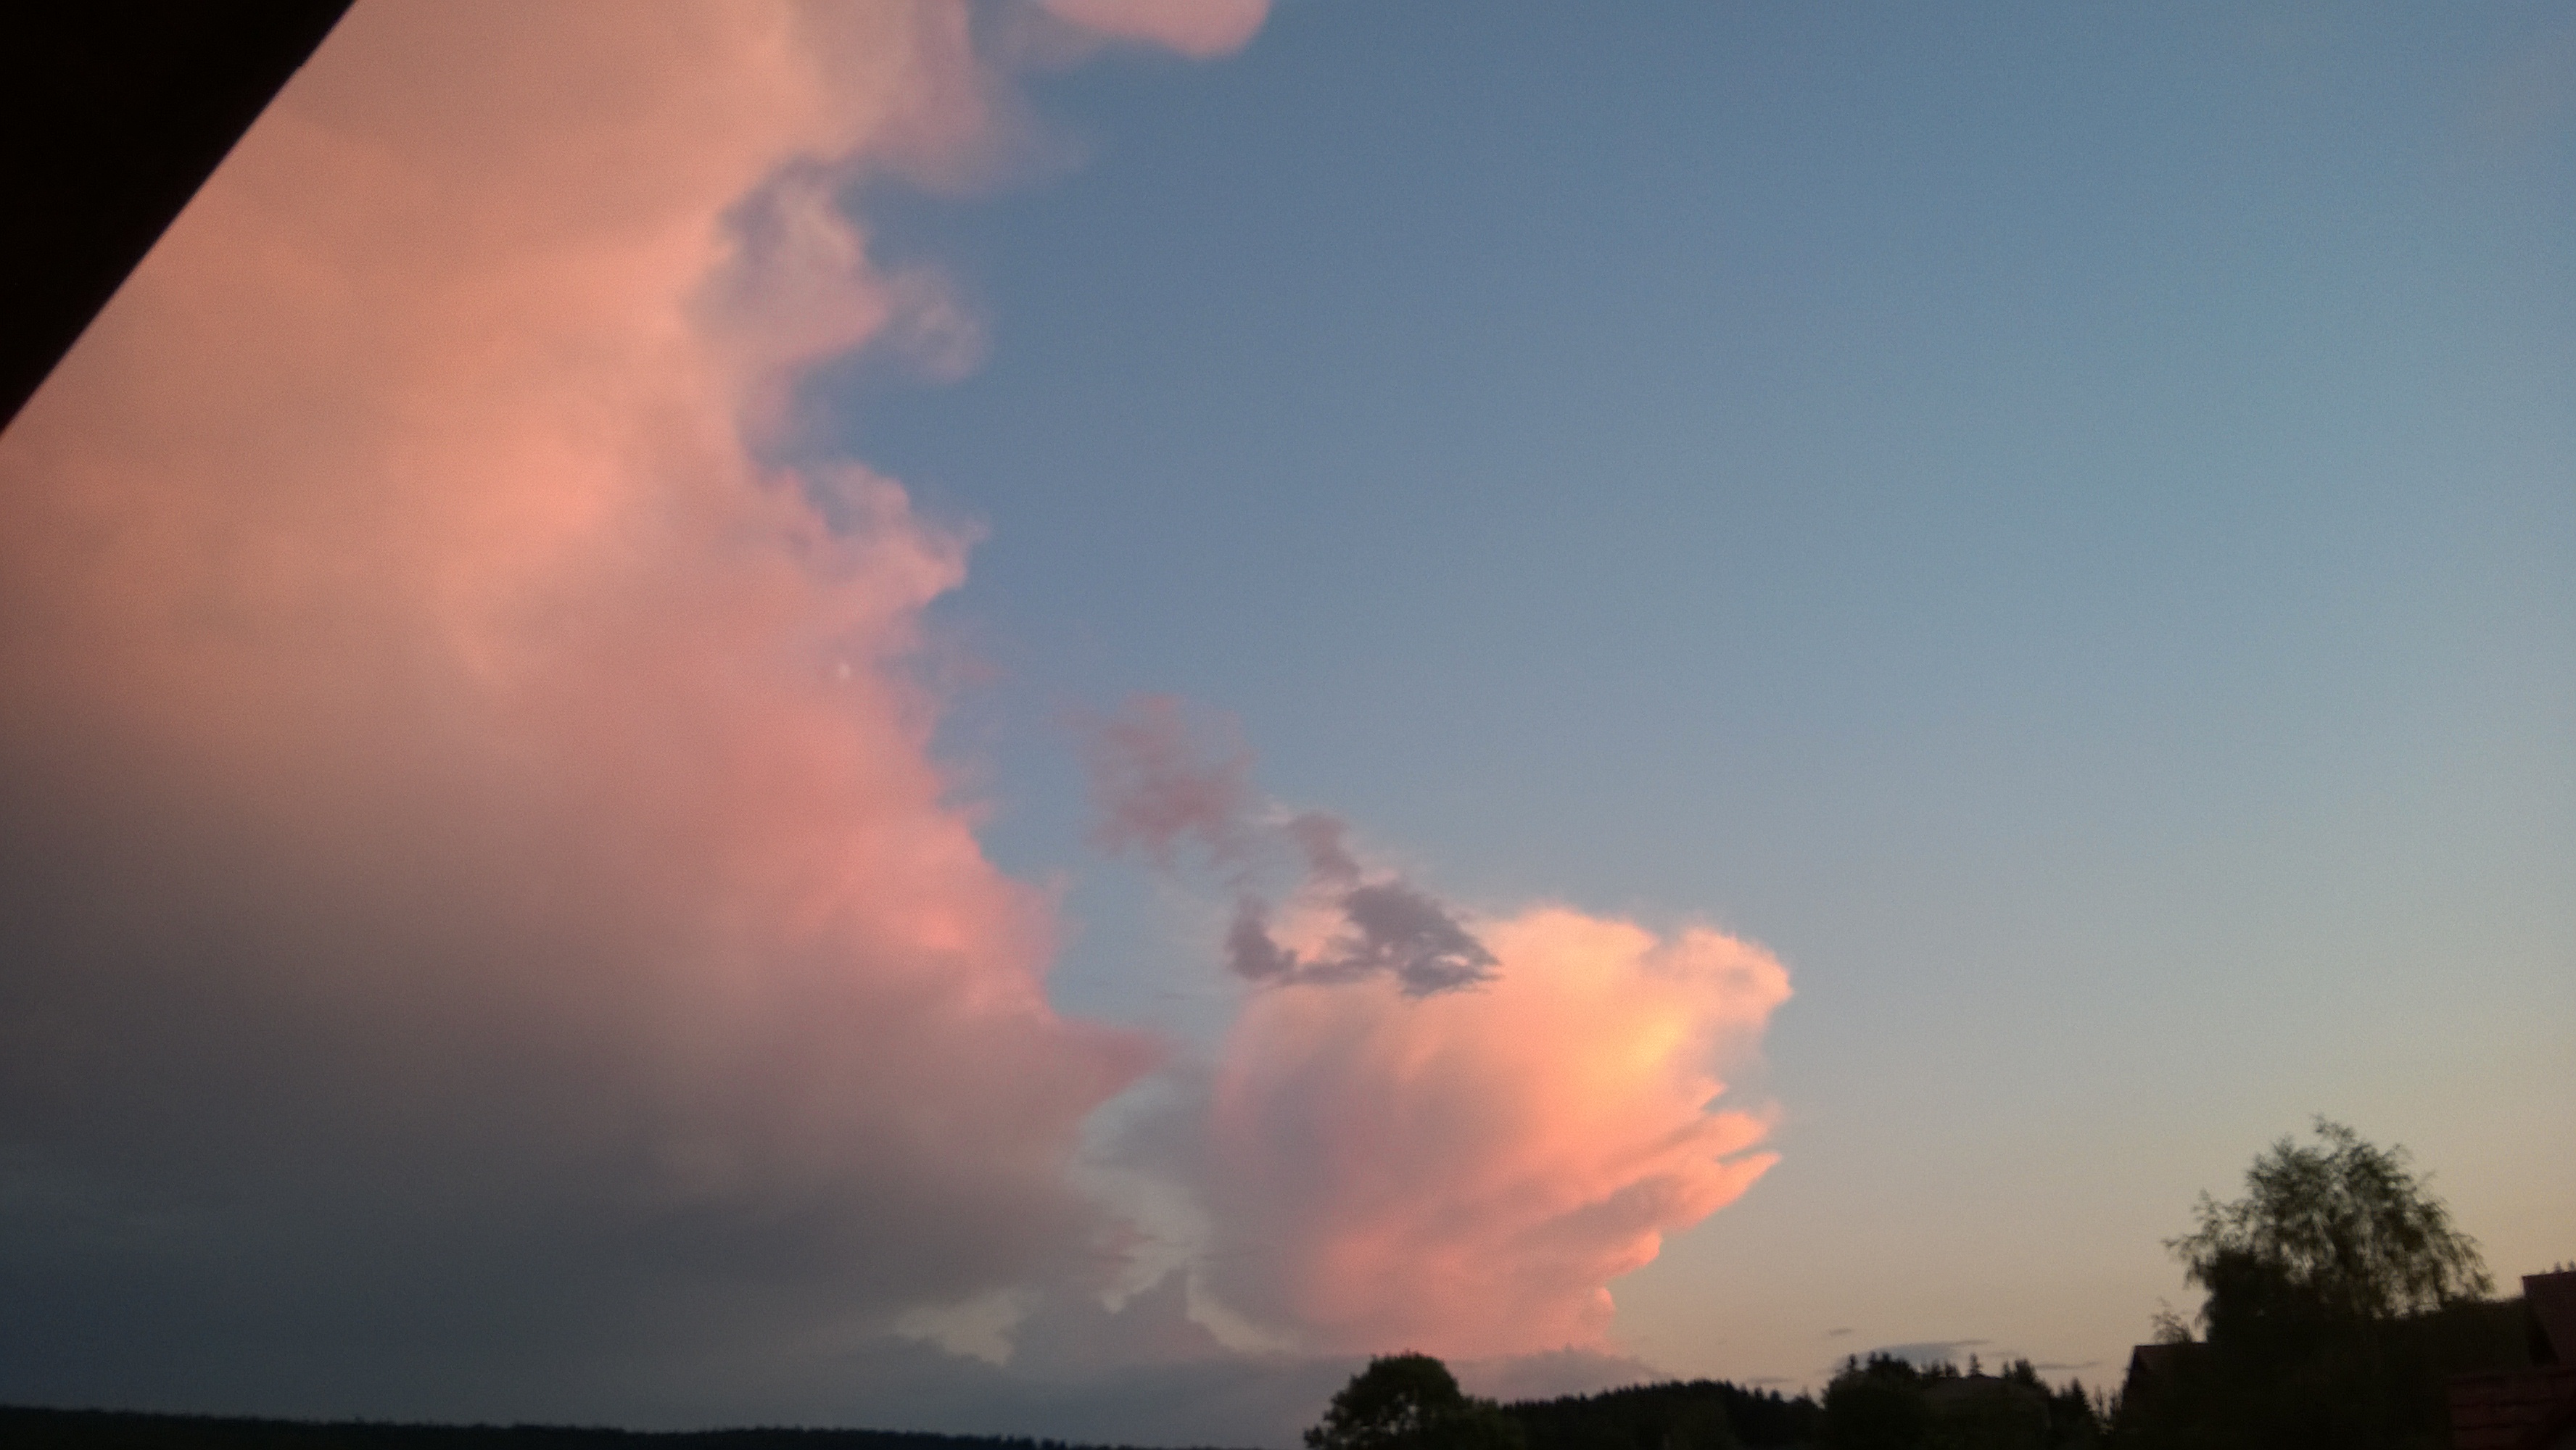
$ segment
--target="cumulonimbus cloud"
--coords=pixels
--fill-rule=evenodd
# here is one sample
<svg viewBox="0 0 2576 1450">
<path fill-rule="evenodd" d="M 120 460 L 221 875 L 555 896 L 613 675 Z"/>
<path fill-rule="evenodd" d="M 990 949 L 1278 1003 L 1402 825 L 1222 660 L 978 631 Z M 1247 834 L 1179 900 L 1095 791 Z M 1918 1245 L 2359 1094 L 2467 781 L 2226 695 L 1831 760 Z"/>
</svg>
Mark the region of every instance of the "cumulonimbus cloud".
<svg viewBox="0 0 2576 1450">
<path fill-rule="evenodd" d="M 1177 700 L 1140 699 L 1092 734 L 1102 841 L 1179 872 L 1189 842 L 1236 902 L 1217 954 L 1252 987 L 1197 1098 L 1157 1125 L 1196 1144 L 1174 1170 L 1194 1184 L 1215 1230 L 1204 1282 L 1232 1310 L 1327 1353 L 1412 1348 L 1470 1358 L 1610 1347 L 1611 1281 L 1652 1261 L 1666 1235 L 1697 1223 L 1744 1192 L 1772 1163 L 1767 1109 L 1722 1102 L 1731 1076 L 1754 1066 L 1768 1017 L 1789 995 L 1787 972 L 1764 948 L 1702 926 L 1667 934 L 1553 905 L 1482 918 L 1360 858 L 1338 818 L 1268 805 L 1250 785 L 1250 757 L 1224 724 L 1194 723 Z M 1276 923 L 1259 883 L 1283 871 L 1294 878 Z"/>
<path fill-rule="evenodd" d="M 597 1376 L 674 1393 L 708 1354 L 790 1363 L 897 1311 L 1051 1273 L 1101 1228 L 1064 1173 L 1082 1118 L 1150 1066 L 1146 1039 L 1052 1010 L 1048 902 L 990 866 L 928 745 L 941 701 L 915 680 L 920 610 L 961 578 L 965 541 L 862 466 L 775 467 L 748 444 L 786 421 L 800 368 L 853 347 L 904 339 L 935 371 L 971 357 L 973 338 L 932 274 L 880 271 L 836 189 L 870 171 L 955 179 L 1000 145 L 999 86 L 964 5 L 361 0 L 0 441 L 0 1246 L 0 1392 L 51 1399 L 489 1414 L 635 1400 Z M 1223 35 L 1082 5 L 1073 20 L 1207 54 L 1241 42 L 1260 7 L 1233 6 Z"/>
</svg>

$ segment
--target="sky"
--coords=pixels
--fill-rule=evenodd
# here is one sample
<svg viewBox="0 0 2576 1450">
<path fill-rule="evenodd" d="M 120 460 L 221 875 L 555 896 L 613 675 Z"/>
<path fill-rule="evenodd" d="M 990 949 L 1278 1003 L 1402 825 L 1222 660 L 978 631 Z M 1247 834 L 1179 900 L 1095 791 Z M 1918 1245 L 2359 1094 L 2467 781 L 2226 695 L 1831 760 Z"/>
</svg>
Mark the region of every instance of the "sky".
<svg viewBox="0 0 2576 1450">
<path fill-rule="evenodd" d="M 277 1414 L 693 1425 L 797 1422 L 1284 1447 L 1366 1354 L 1421 1348 L 1504 1396 L 1700 1374 L 1796 1389 L 1859 1351 L 2016 1358 L 2106 1384 L 2186 1286 L 2164 1246 L 2269 1143 L 2322 1115 L 2409 1150 L 2503 1283 L 2576 1257 L 2576 1114 L 2564 1027 L 2576 1001 L 2576 19 L 2563 7 L 1599 7 L 1226 0 L 628 6 L 359 1 L 0 442 L 0 1401 Z"/>
</svg>

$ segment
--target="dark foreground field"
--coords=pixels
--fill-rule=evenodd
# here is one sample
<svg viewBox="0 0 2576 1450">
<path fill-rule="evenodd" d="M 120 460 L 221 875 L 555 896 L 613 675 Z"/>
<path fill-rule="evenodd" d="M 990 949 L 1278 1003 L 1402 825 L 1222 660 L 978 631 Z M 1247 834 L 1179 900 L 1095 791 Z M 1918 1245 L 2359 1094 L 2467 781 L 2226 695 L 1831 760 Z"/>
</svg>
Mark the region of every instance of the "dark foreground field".
<svg viewBox="0 0 2576 1450">
<path fill-rule="evenodd" d="M 313 1422 L 0 1406 L 0 1446 L 8 1450 L 1077 1450 L 1055 1440 L 862 1430 L 745 1429 L 691 1432 L 647 1432 L 556 1426 L 455 1426 L 364 1422 Z M 1085 1450 L 1126 1450 L 1122 1447 L 1081 1447 Z"/>
<path fill-rule="evenodd" d="M 1126 1450 L 1130 1447 L 1077 1445 L 1050 1439 L 889 1431 L 760 1428 L 686 1432 L 653 1432 L 543 1425 L 469 1426 L 358 1421 L 319 1422 L 0 1406 L 0 1450 Z M 1592 1395 L 1508 1404 L 1502 1411 L 1519 1423 L 1524 1450 L 1726 1450 L 1813 1442 L 1822 1424 L 1814 1401 L 1704 1380 L 1639 1386 Z"/>
</svg>

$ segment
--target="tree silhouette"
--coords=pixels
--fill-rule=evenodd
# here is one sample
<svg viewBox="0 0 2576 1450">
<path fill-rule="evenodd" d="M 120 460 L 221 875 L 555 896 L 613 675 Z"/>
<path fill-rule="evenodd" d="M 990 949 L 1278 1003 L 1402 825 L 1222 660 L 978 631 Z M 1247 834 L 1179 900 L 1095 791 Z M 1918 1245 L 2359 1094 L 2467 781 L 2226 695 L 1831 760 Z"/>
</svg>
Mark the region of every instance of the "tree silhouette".
<svg viewBox="0 0 2576 1450">
<path fill-rule="evenodd" d="M 1522 1428 L 1491 1402 L 1466 1396 L 1446 1366 L 1430 1355 L 1407 1353 L 1375 1357 L 1335 1395 L 1323 1420 L 1303 1433 L 1308 1450 L 1525 1450 Z"/>
<path fill-rule="evenodd" d="M 2304 1148 L 2285 1135 L 2247 1170 L 2247 1197 L 2223 1205 L 2201 1195 L 2196 1231 L 2166 1243 L 2185 1263 L 2187 1281 L 2212 1292 L 2203 1316 L 2227 1310 L 2230 1293 L 2287 1291 L 2310 1301 L 2326 1314 L 2359 1320 L 2384 1320 L 2490 1294 L 2493 1286 L 2473 1240 L 2453 1228 L 2446 1208 L 2408 1169 L 2404 1148 L 2379 1149 L 2345 1126 L 2318 1117 L 2313 1127 L 2324 1146 Z"/>
<path fill-rule="evenodd" d="M 2152 1394 L 2122 1408 L 2122 1438 L 2131 1443 L 2355 1450 L 2439 1444 L 2444 1418 L 2442 1383 L 2447 1371 L 2466 1367 L 2493 1288 L 2473 1240 L 2453 1227 L 2447 1209 L 2412 1172 L 2403 1148 L 2378 1148 L 2344 1126 L 2318 1117 L 2312 1146 L 2285 1136 L 2257 1157 L 2246 1174 L 2246 1197 L 2223 1204 L 2201 1195 L 2195 1231 L 2166 1242 L 2206 1298 L 2197 1318 L 2206 1336 Z M 2188 1338 L 2188 1326 L 2168 1318 L 2166 1338 Z"/>
<path fill-rule="evenodd" d="M 1928 1434 L 1929 1418 L 1922 1391 L 1925 1374 L 1909 1361 L 1875 1352 L 1865 1360 L 1852 1357 L 1830 1383 L 1824 1397 L 1826 1445 L 1832 1450 L 1920 1450 Z"/>
</svg>

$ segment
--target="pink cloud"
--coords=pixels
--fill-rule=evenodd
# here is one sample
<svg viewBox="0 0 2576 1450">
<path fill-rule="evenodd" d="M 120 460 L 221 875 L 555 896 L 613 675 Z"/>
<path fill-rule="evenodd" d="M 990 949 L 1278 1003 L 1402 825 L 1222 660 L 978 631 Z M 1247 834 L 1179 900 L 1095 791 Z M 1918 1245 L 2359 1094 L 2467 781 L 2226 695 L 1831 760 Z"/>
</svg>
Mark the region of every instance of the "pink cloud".
<svg viewBox="0 0 2576 1450">
<path fill-rule="evenodd" d="M 872 168 L 952 178 L 1002 142 L 1010 111 L 958 5 L 365 3 L 244 142 L 0 445 L 0 1144 L 12 1177 L 0 1224 L 37 1259 L 155 1283 L 154 1307 L 252 1305 L 291 1375 L 357 1384 L 368 1353 L 499 1397 L 446 1412 L 518 1413 L 507 1393 L 684 1395 L 691 1365 L 812 1365 L 907 1307 L 1065 1277 L 1114 1231 L 1066 1177 L 1084 1118 L 1153 1067 L 1153 1043 L 1048 1005 L 1055 925 L 1044 896 L 993 869 L 929 744 L 943 702 L 918 682 L 921 610 L 963 578 L 966 541 L 859 464 L 788 470 L 745 445 L 779 439 L 799 368 L 856 346 L 905 347 L 935 373 L 967 365 L 978 337 L 933 274 L 881 270 L 835 188 Z M 1146 706 L 1103 736 L 1135 770 L 1105 840 L 1164 858 L 1193 838 L 1226 870 L 1299 862 L 1277 921 L 1254 896 L 1237 971 L 1276 983 L 1248 995 L 1207 1099 L 1201 1191 L 1222 1239 L 1208 1281 L 1231 1306 L 1329 1347 L 1491 1355 L 1602 1343 L 1610 1284 L 1767 1167 L 1760 1114 L 1711 1106 L 1788 990 L 1779 965 L 1751 944 L 1546 910 L 1479 922 L 1351 854 L 1333 820 L 1269 812 L 1239 750 L 1199 763 L 1173 706 Z M 1260 6 L 1057 4 L 1057 15 L 1098 32 L 1210 55 L 1242 45 Z M 157 1355 L 127 1353 L 138 1328 L 72 1303 L 121 1363 L 177 1364 L 221 1334 Z M 96 1225 L 132 1222 L 191 1248 L 142 1266 Z"/>
<path fill-rule="evenodd" d="M 1604 1345 L 1612 1310 L 1608 1282 L 1653 1260 L 1664 1238 L 1735 1200 L 1771 1164 L 1764 1113 L 1715 1107 L 1726 1073 L 1749 1063 L 1770 1012 L 1790 994 L 1784 969 L 1760 947 L 1702 928 L 1664 940 L 1633 924 L 1547 907 L 1477 927 L 1497 961 L 1491 979 L 1471 988 L 1409 997 L 1388 977 L 1332 986 L 1293 985 L 1254 993 L 1227 1038 L 1211 1101 L 1205 1186 L 1222 1229 L 1211 1280 L 1226 1301 L 1261 1320 L 1298 1327 L 1316 1348 L 1379 1351 L 1409 1346 L 1460 1358 Z"/>
<path fill-rule="evenodd" d="M 13 1242 L 96 1245 L 83 1226 L 149 1205 L 221 1245 L 189 1260 L 206 1303 L 274 1304 L 262 1332 L 306 1336 L 303 1364 L 353 1347 L 327 1323 L 353 1313 L 416 1353 L 540 1365 L 542 1345 L 671 1347 L 712 1335 L 736 1353 L 1051 1272 L 1103 1229 L 1064 1174 L 1082 1118 L 1151 1065 L 1148 1040 L 1054 1012 L 1044 989 L 1055 929 L 1045 897 L 992 868 L 929 745 L 941 701 L 915 681 L 920 610 L 963 577 L 965 538 L 915 514 L 899 486 L 854 464 L 797 471 L 762 464 L 743 440 L 779 426 L 795 371 L 848 348 L 898 342 L 962 366 L 973 338 L 932 278 L 881 271 L 832 188 L 856 172 L 966 167 L 1003 124 L 963 6 L 365 0 L 282 95 L 0 443 L 0 957 L 0 1143 L 15 1171 L 99 1206 L 64 1224 L 11 1221 Z"/>
<path fill-rule="evenodd" d="M 1060 18 L 1106 37 L 1160 45 L 1190 57 L 1204 59 L 1233 53 L 1243 47 L 1261 27 L 1268 11 L 1268 0 L 1041 0 L 1043 7 Z"/>
</svg>

